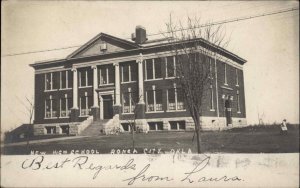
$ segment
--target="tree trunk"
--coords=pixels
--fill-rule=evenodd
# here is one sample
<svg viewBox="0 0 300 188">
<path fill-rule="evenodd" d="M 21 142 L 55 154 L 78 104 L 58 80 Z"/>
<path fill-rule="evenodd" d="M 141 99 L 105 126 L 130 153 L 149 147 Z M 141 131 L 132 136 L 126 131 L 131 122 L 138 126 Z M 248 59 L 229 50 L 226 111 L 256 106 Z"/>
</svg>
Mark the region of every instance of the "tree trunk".
<svg viewBox="0 0 300 188">
<path fill-rule="evenodd" d="M 196 120 L 195 124 L 197 139 L 197 151 L 199 155 L 201 152 L 201 145 L 199 144 L 201 144 L 200 129 L 200 119 L 201 118 L 197 117 L 194 119 Z"/>
<path fill-rule="evenodd" d="M 132 148 L 134 151 L 135 145 L 134 132 L 134 125 L 131 126 L 132 130 L 132 136 L 133 148 Z"/>
</svg>

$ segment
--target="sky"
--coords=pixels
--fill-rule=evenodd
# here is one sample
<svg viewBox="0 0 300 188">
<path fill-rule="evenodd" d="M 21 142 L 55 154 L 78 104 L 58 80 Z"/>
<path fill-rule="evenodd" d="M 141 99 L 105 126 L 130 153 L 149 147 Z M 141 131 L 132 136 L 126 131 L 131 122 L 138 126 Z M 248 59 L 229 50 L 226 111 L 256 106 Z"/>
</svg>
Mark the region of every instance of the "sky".
<svg viewBox="0 0 300 188">
<path fill-rule="evenodd" d="M 166 24 L 171 13 L 173 20 L 186 20 L 187 16 L 200 18 L 204 21 L 217 21 L 260 14 L 291 8 L 299 8 L 299 3 L 295 1 L 253 1 L 249 2 L 233 1 L 193 1 L 183 2 L 177 1 L 173 2 L 163 1 L 121 1 L 117 2 L 103 1 L 1 1 L 1 8 L 1 131 L 11 130 L 22 124 L 30 122 L 26 107 L 30 106 L 26 98 L 32 99 L 34 91 L 34 70 L 28 65 L 37 61 L 58 58 L 64 58 L 79 47 L 75 48 L 14 56 L 4 56 L 10 54 L 61 48 L 82 45 L 101 32 L 123 38 L 129 38 L 138 24 L 145 27 L 148 34 L 158 33 L 166 30 Z M 285 117 L 289 123 L 299 123 L 299 10 L 295 11 L 225 24 L 226 33 L 230 38 L 230 43 L 226 49 L 247 60 L 244 66 L 244 74 L 246 105 L 246 111 L 248 124 L 257 124 L 260 116 L 265 123 L 281 122 Z"/>
</svg>

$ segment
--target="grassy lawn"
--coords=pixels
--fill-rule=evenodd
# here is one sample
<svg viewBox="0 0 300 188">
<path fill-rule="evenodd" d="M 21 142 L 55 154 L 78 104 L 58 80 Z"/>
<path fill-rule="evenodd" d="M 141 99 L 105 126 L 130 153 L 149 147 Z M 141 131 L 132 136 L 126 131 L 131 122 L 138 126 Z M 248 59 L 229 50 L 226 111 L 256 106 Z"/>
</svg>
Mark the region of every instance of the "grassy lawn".
<svg viewBox="0 0 300 188">
<path fill-rule="evenodd" d="M 251 126 L 243 128 L 239 128 L 223 131 L 206 131 L 201 133 L 201 147 L 203 152 L 216 153 L 214 152 L 233 153 L 278 153 L 299 152 L 299 125 L 288 125 L 289 131 L 287 135 L 281 135 L 279 132 L 280 129 L 278 125 L 274 126 Z M 2 148 L 2 154 L 29 154 L 31 150 L 46 152 L 46 154 L 52 154 L 54 150 L 67 150 L 69 154 L 71 150 L 96 150 L 101 153 L 110 153 L 112 149 L 132 149 L 132 134 L 123 134 L 119 135 L 89 137 L 67 140 L 56 141 L 45 143 L 40 143 L 30 144 L 28 148 L 26 145 L 18 146 L 5 146 Z M 138 153 L 143 153 L 144 148 L 151 149 L 156 148 L 156 149 L 160 148 L 162 153 L 170 151 L 170 149 L 182 149 L 186 152 L 190 148 L 193 154 L 197 152 L 197 146 L 196 141 L 192 142 L 194 132 L 151 132 L 147 134 L 140 133 L 135 135 L 135 147 Z"/>
</svg>

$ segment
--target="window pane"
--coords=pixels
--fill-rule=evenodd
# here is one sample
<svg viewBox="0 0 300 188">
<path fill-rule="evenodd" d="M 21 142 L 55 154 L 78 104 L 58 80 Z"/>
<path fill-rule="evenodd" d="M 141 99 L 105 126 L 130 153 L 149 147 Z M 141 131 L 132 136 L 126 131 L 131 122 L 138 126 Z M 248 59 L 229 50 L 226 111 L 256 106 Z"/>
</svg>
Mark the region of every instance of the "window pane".
<svg viewBox="0 0 300 188">
<path fill-rule="evenodd" d="M 161 78 L 162 77 L 161 68 L 161 58 L 156 58 L 158 59 L 155 59 L 154 63 L 155 61 L 155 78 Z"/>
<path fill-rule="evenodd" d="M 128 92 L 125 92 L 123 95 L 123 113 L 129 113 L 130 111 L 130 104 L 129 106 L 130 101 L 130 97 Z"/>
<path fill-rule="evenodd" d="M 167 68 L 167 77 L 174 77 L 175 76 L 174 73 L 175 72 L 174 65 L 174 59 L 171 55 L 170 57 L 167 57 L 167 66 L 166 64 Z"/>
<path fill-rule="evenodd" d="M 67 116 L 69 116 L 71 112 L 71 108 L 73 107 L 73 103 L 72 98 L 68 98 L 67 101 L 68 105 L 67 103 Z"/>
<path fill-rule="evenodd" d="M 59 72 L 55 72 L 52 74 L 53 76 L 52 80 L 53 78 L 53 89 L 59 89 L 59 84 L 60 80 L 59 76 L 60 76 Z"/>
<path fill-rule="evenodd" d="M 169 122 L 170 124 L 171 130 L 177 130 L 177 122 Z"/>
<path fill-rule="evenodd" d="M 162 90 L 156 90 L 156 111 L 162 111 Z"/>
<path fill-rule="evenodd" d="M 86 97 L 84 96 L 80 98 L 81 100 L 81 104 L 80 105 L 81 109 L 86 109 Z"/>
<path fill-rule="evenodd" d="M 60 116 L 62 117 L 66 117 L 67 116 L 66 103 L 66 99 L 65 98 L 61 98 L 60 101 L 60 106 L 61 104 L 60 108 L 61 112 L 60 110 Z"/>
<path fill-rule="evenodd" d="M 68 88 L 72 88 L 73 86 L 73 72 L 72 71 L 68 71 Z"/>
<path fill-rule="evenodd" d="M 180 121 L 178 122 L 179 126 L 179 129 L 184 130 L 185 130 L 185 122 L 184 121 Z"/>
<path fill-rule="evenodd" d="M 173 87 L 172 89 L 168 89 L 168 102 L 169 104 L 168 109 L 171 110 L 176 110 L 176 108 L 175 104 L 176 106 L 175 101 L 175 90 Z"/>
<path fill-rule="evenodd" d="M 64 111 L 66 110 L 66 98 L 61 98 L 61 110 Z"/>
<path fill-rule="evenodd" d="M 124 65 L 123 68 L 123 82 L 128 82 L 129 80 L 129 66 L 128 65 Z"/>
<path fill-rule="evenodd" d="M 89 69 L 87 70 L 88 74 L 88 86 L 92 86 L 93 84 L 93 70 L 91 69 Z"/>
<path fill-rule="evenodd" d="M 108 84 L 107 81 L 107 74 L 106 67 L 102 67 L 100 70 L 100 85 Z"/>
<path fill-rule="evenodd" d="M 150 91 L 147 91 L 147 111 L 154 111 L 154 94 L 153 96 L 154 92 L 152 90 L 148 90 Z"/>
<path fill-rule="evenodd" d="M 109 83 L 115 83 L 115 73 L 114 66 L 109 66 L 108 69 L 109 79 Z"/>
<path fill-rule="evenodd" d="M 45 90 L 50 90 L 51 88 L 51 83 L 52 85 L 51 80 L 51 73 L 47 73 L 46 76 L 45 80 L 46 79 L 45 85 L 46 83 L 45 87 Z"/>
<path fill-rule="evenodd" d="M 158 122 L 157 125 L 157 130 L 163 130 L 163 122 Z"/>
<path fill-rule="evenodd" d="M 181 110 L 185 109 L 184 102 L 184 98 L 182 89 L 176 89 L 177 95 L 177 110 Z"/>
<path fill-rule="evenodd" d="M 57 100 L 52 99 L 52 117 L 57 117 Z"/>
<path fill-rule="evenodd" d="M 66 88 L 66 71 L 62 71 L 61 74 L 61 88 Z"/>
<path fill-rule="evenodd" d="M 87 98 L 88 102 L 88 109 L 90 109 L 93 105 L 93 101 L 92 96 L 88 96 Z"/>
<path fill-rule="evenodd" d="M 154 122 L 150 122 L 148 123 L 149 125 L 149 130 L 156 130 L 156 123 Z"/>
<path fill-rule="evenodd" d="M 137 67 L 138 66 L 137 63 L 133 63 L 135 64 L 131 64 L 131 81 L 136 81 L 138 76 L 138 72 Z"/>
<path fill-rule="evenodd" d="M 152 59 L 148 59 L 147 61 L 146 59 L 146 67 L 147 75 L 147 79 L 153 79 L 153 66 Z"/>
<path fill-rule="evenodd" d="M 46 107 L 45 105 L 46 111 L 46 118 L 50 118 L 51 116 L 50 102 L 52 100 L 49 99 L 47 100 L 46 101 Z"/>
<path fill-rule="evenodd" d="M 80 78 L 80 86 L 86 86 L 86 71 L 81 71 L 79 72 Z"/>
</svg>

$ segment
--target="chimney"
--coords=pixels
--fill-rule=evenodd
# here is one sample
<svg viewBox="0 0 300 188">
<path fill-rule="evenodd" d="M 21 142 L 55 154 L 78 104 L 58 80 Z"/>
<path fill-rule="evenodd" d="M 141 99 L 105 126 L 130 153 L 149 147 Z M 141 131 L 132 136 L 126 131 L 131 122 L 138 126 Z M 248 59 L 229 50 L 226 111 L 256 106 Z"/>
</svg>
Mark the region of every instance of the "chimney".
<svg viewBox="0 0 300 188">
<path fill-rule="evenodd" d="M 147 42 L 146 30 L 145 28 L 139 25 L 140 26 L 136 26 L 135 37 L 132 36 L 132 40 L 133 39 L 135 38 L 135 42 L 138 44 L 143 44 L 146 40 Z"/>
</svg>

